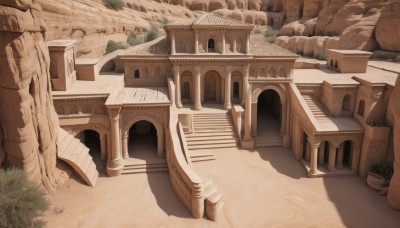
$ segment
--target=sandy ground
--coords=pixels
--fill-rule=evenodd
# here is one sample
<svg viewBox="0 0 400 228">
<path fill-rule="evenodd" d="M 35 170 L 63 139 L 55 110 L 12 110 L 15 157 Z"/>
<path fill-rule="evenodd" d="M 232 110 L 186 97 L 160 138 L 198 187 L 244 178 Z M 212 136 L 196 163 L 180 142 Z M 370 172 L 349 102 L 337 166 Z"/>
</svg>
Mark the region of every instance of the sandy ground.
<svg viewBox="0 0 400 228">
<path fill-rule="evenodd" d="M 201 175 L 211 179 L 219 188 L 222 193 L 225 204 L 221 218 L 216 222 L 211 222 L 207 218 L 199 219 L 194 219 L 177 198 L 170 184 L 168 173 L 137 174 L 114 177 L 100 177 L 95 188 L 87 187 L 76 177 L 70 179 L 55 195 L 50 197 L 51 206 L 44 218 L 47 222 L 47 227 L 364 227 L 400 227 L 400 212 L 393 211 L 387 207 L 386 197 L 378 196 L 378 193 L 370 189 L 356 176 L 329 177 L 323 178 L 307 178 L 306 173 L 300 162 L 296 161 L 290 151 L 277 147 L 269 147 L 250 150 L 230 149 L 222 149 L 213 151 L 216 157 L 215 161 L 202 162 L 194 164 L 194 169 Z"/>
</svg>

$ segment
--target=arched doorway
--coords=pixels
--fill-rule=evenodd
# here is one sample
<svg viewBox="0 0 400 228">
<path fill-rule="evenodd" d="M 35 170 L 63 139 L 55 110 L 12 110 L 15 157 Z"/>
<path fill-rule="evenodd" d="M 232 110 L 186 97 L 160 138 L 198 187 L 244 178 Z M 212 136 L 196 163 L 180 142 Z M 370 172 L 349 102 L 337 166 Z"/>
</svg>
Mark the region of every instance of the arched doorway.
<svg viewBox="0 0 400 228">
<path fill-rule="evenodd" d="M 337 155 L 336 168 L 341 168 L 345 167 L 346 168 L 350 168 L 352 163 L 352 154 L 351 141 L 347 140 L 343 142 L 339 147 Z"/>
<path fill-rule="evenodd" d="M 157 131 L 154 125 L 148 121 L 142 120 L 133 124 L 129 130 L 128 137 L 128 151 L 129 157 L 134 159 L 148 162 L 157 159 Z"/>
<path fill-rule="evenodd" d="M 106 166 L 105 161 L 102 161 L 101 156 L 101 147 L 100 134 L 97 132 L 93 130 L 83 130 L 74 136 L 78 139 L 88 148 L 89 148 L 89 154 L 92 158 L 96 166 L 96 168 L 101 176 L 105 176 L 106 172 L 105 168 Z"/>
<path fill-rule="evenodd" d="M 276 91 L 271 89 L 265 90 L 259 95 L 257 105 L 257 129 L 256 146 L 278 146 L 282 145 L 281 128 L 281 118 L 282 108 L 281 101 L 279 95 Z"/>
<path fill-rule="evenodd" d="M 215 71 L 210 71 L 206 73 L 204 81 L 204 89 L 205 93 L 204 96 L 206 102 L 219 102 L 220 100 L 220 75 Z"/>
</svg>

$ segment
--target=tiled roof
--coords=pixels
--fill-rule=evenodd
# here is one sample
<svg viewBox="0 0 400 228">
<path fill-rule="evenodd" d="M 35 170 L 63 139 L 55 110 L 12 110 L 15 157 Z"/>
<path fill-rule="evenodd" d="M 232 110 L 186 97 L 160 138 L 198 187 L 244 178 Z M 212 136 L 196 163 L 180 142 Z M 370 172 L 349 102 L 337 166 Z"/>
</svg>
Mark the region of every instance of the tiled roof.
<svg viewBox="0 0 400 228">
<path fill-rule="evenodd" d="M 128 49 L 119 56 L 168 56 L 170 53 L 170 49 L 168 41 L 167 43 L 167 38 L 164 36 L 151 41 L 134 47 Z"/>
<path fill-rule="evenodd" d="M 250 24 L 246 23 L 233 19 L 221 16 L 211 13 L 203 15 L 199 18 L 192 19 L 171 23 L 167 25 L 203 25 L 224 26 L 234 26 L 232 27 L 239 26 L 253 26 Z"/>
<path fill-rule="evenodd" d="M 252 55 L 257 56 L 261 56 L 290 57 L 295 57 L 298 56 L 294 53 L 286 49 L 280 47 L 276 45 L 270 43 L 266 41 L 264 37 L 250 37 L 250 51 Z"/>
</svg>

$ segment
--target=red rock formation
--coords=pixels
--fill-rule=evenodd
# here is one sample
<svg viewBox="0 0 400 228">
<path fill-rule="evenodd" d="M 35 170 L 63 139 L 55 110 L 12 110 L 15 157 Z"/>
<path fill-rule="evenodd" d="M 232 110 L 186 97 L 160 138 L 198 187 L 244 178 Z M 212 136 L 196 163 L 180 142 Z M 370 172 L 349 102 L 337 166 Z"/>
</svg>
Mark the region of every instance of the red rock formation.
<svg viewBox="0 0 400 228">
<path fill-rule="evenodd" d="M 68 176 L 56 167 L 56 143 L 59 124 L 57 115 L 54 109 L 52 101 L 49 70 L 50 61 L 47 47 L 43 36 L 44 26 L 42 19 L 40 6 L 29 0 L 0 0 L 0 99 L 0 120 L 2 124 L 0 138 L 0 164 L 2 159 L 1 151 L 5 151 L 6 159 L 6 166 L 23 168 L 26 172 L 28 178 L 43 185 L 49 192 L 53 192 Z"/>
<path fill-rule="evenodd" d="M 389 106 L 389 111 L 393 117 L 394 125 L 394 156 L 394 174 L 391 180 L 389 188 L 388 196 L 387 198 L 389 206 L 396 210 L 400 210 L 400 76 L 398 76 L 394 91 L 392 94 Z"/>
<path fill-rule="evenodd" d="M 400 52 L 400 44 L 399 40 L 400 34 L 400 1 L 392 1 L 387 4 L 382 11 L 382 14 L 377 23 L 375 32 L 376 38 L 380 46 L 383 50 Z"/>
</svg>

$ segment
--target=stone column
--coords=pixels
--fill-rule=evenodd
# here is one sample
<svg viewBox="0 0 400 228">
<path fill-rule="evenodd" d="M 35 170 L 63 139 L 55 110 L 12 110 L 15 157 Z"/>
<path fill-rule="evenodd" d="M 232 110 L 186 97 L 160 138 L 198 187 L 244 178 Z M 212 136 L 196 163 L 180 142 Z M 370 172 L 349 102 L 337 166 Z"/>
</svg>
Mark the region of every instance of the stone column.
<svg viewBox="0 0 400 228">
<path fill-rule="evenodd" d="M 194 109 L 196 110 L 200 110 L 202 109 L 201 100 L 201 66 L 195 66 L 194 68 L 195 72 L 194 79 Z"/>
<path fill-rule="evenodd" d="M 342 168 L 343 166 L 343 155 L 344 145 L 344 141 L 339 147 L 337 155 L 337 159 L 336 168 Z"/>
<path fill-rule="evenodd" d="M 247 32 L 246 37 L 246 54 L 250 54 L 250 32 Z"/>
<path fill-rule="evenodd" d="M 172 56 L 174 54 L 176 54 L 175 38 L 175 31 L 171 31 L 171 42 L 170 40 L 171 44 L 171 52 Z"/>
<path fill-rule="evenodd" d="M 357 143 L 352 142 L 351 148 L 352 152 L 352 159 L 351 168 L 354 173 L 358 173 L 359 165 L 360 156 L 361 150 L 361 146 Z"/>
<path fill-rule="evenodd" d="M 336 155 L 337 147 L 333 145 L 329 144 L 329 156 L 328 167 L 328 171 L 334 172 L 335 171 L 335 167 Z"/>
<path fill-rule="evenodd" d="M 174 72 L 174 79 L 176 91 L 175 92 L 176 104 L 177 108 L 181 108 L 183 107 L 181 101 L 181 91 L 180 74 L 180 67 L 179 65 L 175 65 L 173 68 Z"/>
<path fill-rule="evenodd" d="M 317 172 L 317 168 L 318 152 L 320 144 L 321 143 L 308 142 L 310 143 L 311 155 L 310 168 L 309 172 L 309 176 L 314 176 Z"/>
<path fill-rule="evenodd" d="M 282 101 L 281 108 L 281 124 L 280 135 L 283 137 L 285 135 L 286 127 L 286 121 L 287 123 L 286 117 L 286 113 L 287 109 L 286 105 L 286 101 L 284 101 L 283 103 Z"/>
<path fill-rule="evenodd" d="M 233 45 L 232 43 L 233 49 L 232 47 L 232 52 L 235 53 L 237 52 L 236 44 L 236 40 L 234 37 L 233 41 Z"/>
<path fill-rule="evenodd" d="M 222 47 L 221 54 L 225 54 L 226 42 L 225 40 L 226 36 L 225 35 L 226 31 L 222 31 Z"/>
<path fill-rule="evenodd" d="M 258 112 L 257 105 L 259 103 L 255 102 L 253 103 L 252 104 L 252 109 L 251 107 L 252 113 L 252 120 L 251 124 L 252 128 L 252 135 L 253 137 L 257 136 L 257 110 Z"/>
<path fill-rule="evenodd" d="M 158 133 L 157 136 L 157 157 L 161 158 L 165 157 L 164 146 L 164 134 L 162 133 Z"/>
<path fill-rule="evenodd" d="M 123 159 L 125 159 L 129 158 L 128 145 L 128 134 L 126 131 L 122 137 L 122 151 Z"/>
<path fill-rule="evenodd" d="M 100 146 L 101 154 L 100 152 L 101 156 L 101 160 L 103 160 L 103 161 L 107 159 L 107 153 L 106 146 L 107 148 L 106 139 L 106 135 L 104 135 L 102 134 L 100 138 Z"/>
<path fill-rule="evenodd" d="M 195 31 L 195 44 L 194 44 L 195 46 L 194 51 L 195 49 L 195 54 L 199 54 L 199 42 L 198 33 L 199 32 Z"/>
<path fill-rule="evenodd" d="M 244 130 L 244 134 L 242 143 L 242 147 L 245 148 L 253 148 L 254 146 L 253 137 L 252 139 L 251 132 L 251 90 L 250 85 L 246 85 L 247 89 L 246 93 L 247 93 L 245 105 L 245 111 Z"/>
<path fill-rule="evenodd" d="M 318 160 L 318 164 L 322 165 L 324 164 L 325 154 L 325 149 L 326 141 L 325 141 L 323 142 L 322 142 L 319 148 L 319 150 L 318 155 L 319 153 Z"/>
<path fill-rule="evenodd" d="M 246 102 L 246 97 L 249 92 L 248 91 L 248 86 L 249 70 L 249 65 L 245 65 L 243 69 L 244 74 L 243 77 L 243 83 L 242 83 L 243 85 L 241 102 L 242 106 L 244 106 Z"/>
<path fill-rule="evenodd" d="M 226 69 L 225 84 L 225 98 L 224 109 L 226 110 L 230 110 L 231 108 L 231 66 L 226 66 L 225 69 Z"/>
<path fill-rule="evenodd" d="M 285 120 L 286 118 L 285 124 L 286 130 L 285 128 L 285 133 L 283 137 L 283 147 L 287 148 L 288 150 L 291 146 L 291 121 L 292 121 L 290 117 L 291 109 L 291 104 L 290 97 L 289 95 L 286 99 L 286 113 Z"/>
<path fill-rule="evenodd" d="M 110 159 L 107 160 L 107 172 L 108 176 L 117 176 L 121 174 L 123 167 L 123 161 L 121 157 L 120 133 L 119 118 L 120 111 L 121 107 L 108 107 L 108 112 L 111 124 L 111 155 Z"/>
</svg>

